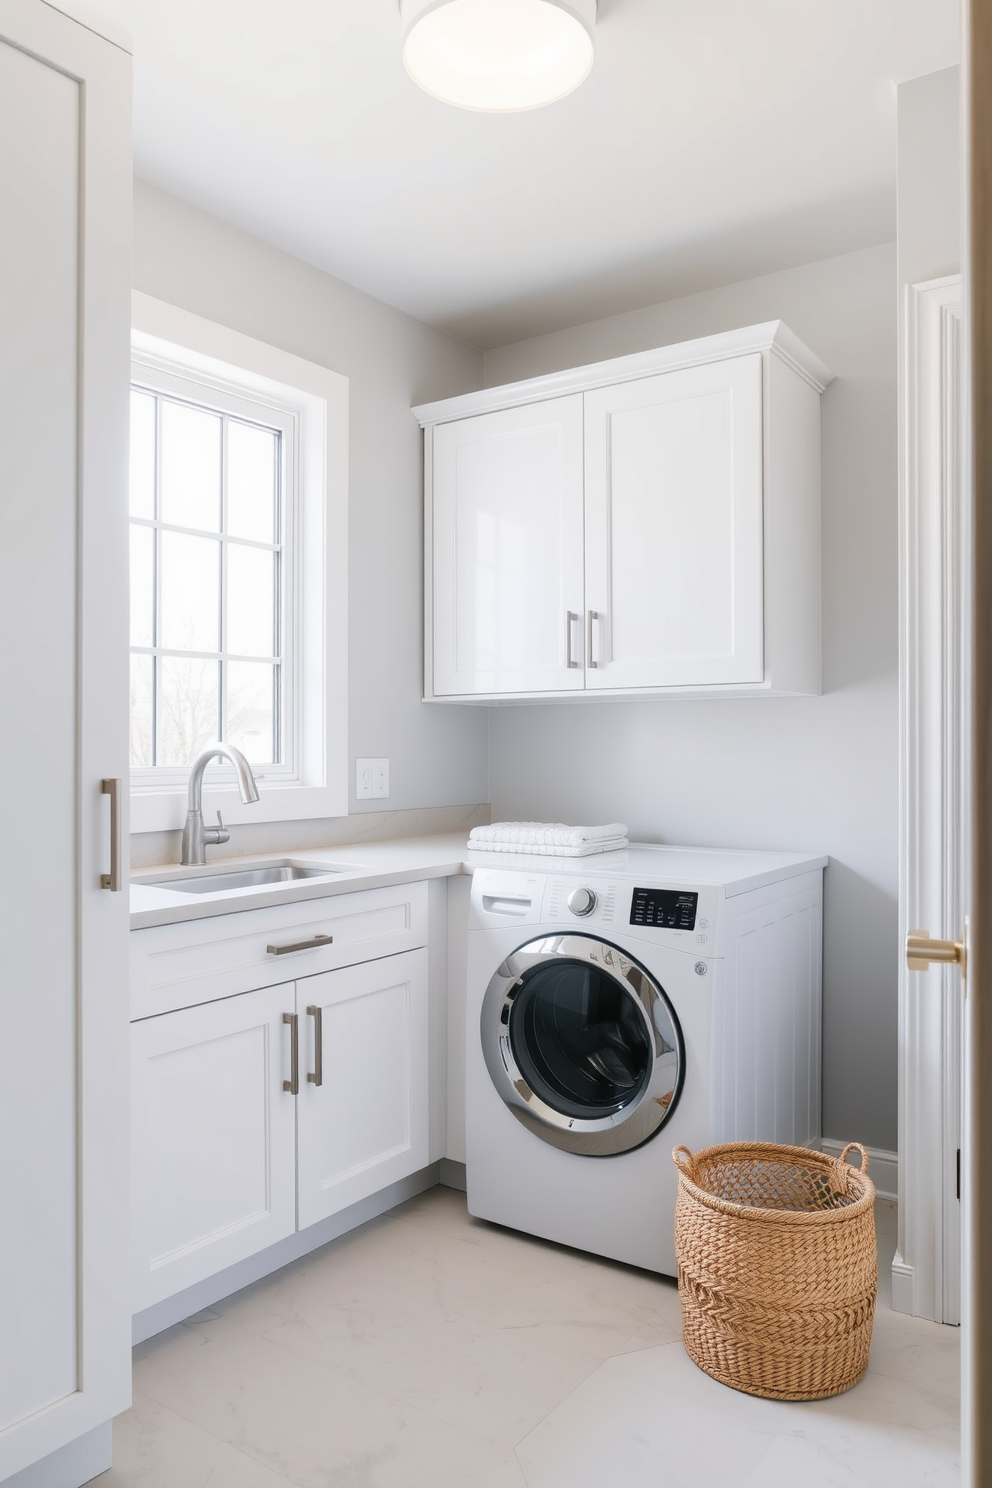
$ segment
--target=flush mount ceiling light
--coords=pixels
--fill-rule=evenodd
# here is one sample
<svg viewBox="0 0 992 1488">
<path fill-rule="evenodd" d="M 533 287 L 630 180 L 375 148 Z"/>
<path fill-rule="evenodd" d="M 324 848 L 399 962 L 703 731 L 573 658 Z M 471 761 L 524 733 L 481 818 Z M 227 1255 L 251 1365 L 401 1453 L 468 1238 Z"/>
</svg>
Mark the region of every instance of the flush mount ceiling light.
<svg viewBox="0 0 992 1488">
<path fill-rule="evenodd" d="M 593 37 L 597 0 L 399 0 L 404 38 L 403 62 L 409 75 L 423 90 L 442 101 L 465 109 L 490 112 L 512 112 L 537 108 L 562 98 L 581 84 L 594 64 Z"/>
</svg>

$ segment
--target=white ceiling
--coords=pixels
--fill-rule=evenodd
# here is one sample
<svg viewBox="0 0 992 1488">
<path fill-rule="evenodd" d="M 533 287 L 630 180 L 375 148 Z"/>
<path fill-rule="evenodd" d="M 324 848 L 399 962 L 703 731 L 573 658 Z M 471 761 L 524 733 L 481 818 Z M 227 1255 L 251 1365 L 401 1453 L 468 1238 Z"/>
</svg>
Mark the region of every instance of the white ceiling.
<svg viewBox="0 0 992 1488">
<path fill-rule="evenodd" d="M 484 347 L 676 295 L 890 239 L 895 235 L 895 101 L 892 83 L 948 66 L 958 60 L 958 0 L 600 0 L 595 66 L 579 91 L 547 109 L 513 115 L 487 115 L 455 110 L 418 91 L 402 69 L 397 0 L 57 0 L 65 9 L 105 16 L 133 40 L 135 55 L 135 146 L 137 175 L 389 302 Z"/>
</svg>

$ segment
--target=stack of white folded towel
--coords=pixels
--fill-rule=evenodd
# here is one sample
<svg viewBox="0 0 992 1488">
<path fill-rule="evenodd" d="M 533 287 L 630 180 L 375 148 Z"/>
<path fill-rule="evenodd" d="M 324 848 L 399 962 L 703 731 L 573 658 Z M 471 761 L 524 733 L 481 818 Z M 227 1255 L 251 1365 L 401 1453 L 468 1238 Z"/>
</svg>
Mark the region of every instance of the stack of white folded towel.
<svg viewBox="0 0 992 1488">
<path fill-rule="evenodd" d="M 486 826 L 477 826 L 470 831 L 469 848 L 490 852 L 501 852 L 547 856 L 578 857 L 618 850 L 628 846 L 627 829 L 623 823 L 612 823 L 600 826 L 571 826 L 561 823 L 521 822 L 499 822 Z"/>
</svg>

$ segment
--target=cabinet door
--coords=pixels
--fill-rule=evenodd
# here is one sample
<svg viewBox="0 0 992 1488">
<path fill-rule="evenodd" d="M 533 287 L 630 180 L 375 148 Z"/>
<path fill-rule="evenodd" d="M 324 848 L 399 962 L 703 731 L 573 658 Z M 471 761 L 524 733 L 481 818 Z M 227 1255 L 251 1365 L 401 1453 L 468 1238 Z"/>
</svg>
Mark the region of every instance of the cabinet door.
<svg viewBox="0 0 992 1488">
<path fill-rule="evenodd" d="M 298 1108 L 298 1200 L 300 1229 L 320 1220 L 428 1164 L 428 1019 L 426 950 L 419 950 L 300 980 L 297 984 L 301 1069 Z"/>
<path fill-rule="evenodd" d="M 582 395 L 575 395 L 435 426 L 433 433 L 433 691 L 437 696 L 565 691 L 581 689 L 582 533 Z"/>
<path fill-rule="evenodd" d="M 131 214 L 130 57 L 41 0 L 0 0 L 0 709 L 0 774 L 5 784 L 0 894 L 0 1475 L 4 1481 L 111 1420 L 130 1401 L 130 1317 L 122 1281 L 127 1251 L 127 893 L 109 891 L 108 799 L 100 792 L 103 777 L 127 782 L 127 470 Z M 32 1481 L 56 1481 L 45 1466 Z M 121 838 L 126 854 L 126 800 Z"/>
<path fill-rule="evenodd" d="M 762 503 L 762 356 L 758 353 L 586 393 L 586 582 L 587 632 L 593 638 L 585 678 L 587 689 L 644 688 L 761 682 L 763 676 Z"/>
<path fill-rule="evenodd" d="M 295 1228 L 295 1098 L 283 1085 L 291 1074 L 291 1027 L 283 1018 L 294 1010 L 294 984 L 290 983 L 139 1021 L 132 1026 L 132 1184 L 133 1310 L 139 1311 L 291 1234 Z"/>
</svg>

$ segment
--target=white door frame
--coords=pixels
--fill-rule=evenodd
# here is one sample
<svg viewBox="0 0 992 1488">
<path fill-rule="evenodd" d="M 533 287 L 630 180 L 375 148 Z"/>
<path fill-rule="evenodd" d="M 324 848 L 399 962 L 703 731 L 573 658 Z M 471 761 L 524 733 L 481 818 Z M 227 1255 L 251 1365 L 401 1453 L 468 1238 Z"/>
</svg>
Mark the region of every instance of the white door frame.
<svg viewBox="0 0 992 1488">
<path fill-rule="evenodd" d="M 907 287 L 905 302 L 900 500 L 900 945 L 910 930 L 929 929 L 934 936 L 960 937 L 967 898 L 967 847 L 964 810 L 968 797 L 968 738 L 965 723 L 969 665 L 966 568 L 968 557 L 960 463 L 962 285 L 960 274 Z M 961 1143 L 962 984 L 958 966 L 931 965 L 927 971 L 910 971 L 900 957 L 899 1004 L 899 1239 L 891 1273 L 894 1309 L 948 1324 L 960 1322 L 960 1252 L 959 1151 Z"/>
</svg>

